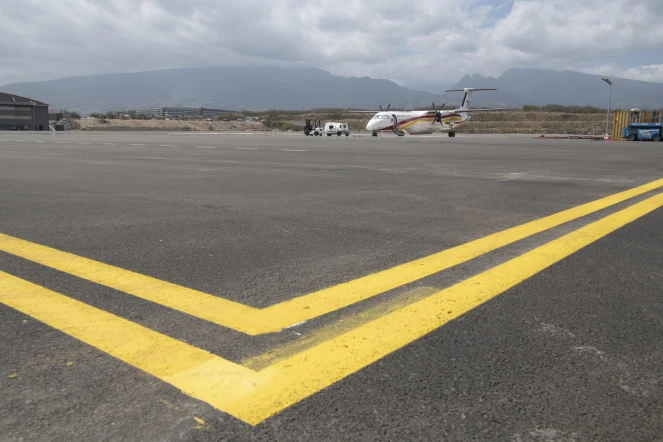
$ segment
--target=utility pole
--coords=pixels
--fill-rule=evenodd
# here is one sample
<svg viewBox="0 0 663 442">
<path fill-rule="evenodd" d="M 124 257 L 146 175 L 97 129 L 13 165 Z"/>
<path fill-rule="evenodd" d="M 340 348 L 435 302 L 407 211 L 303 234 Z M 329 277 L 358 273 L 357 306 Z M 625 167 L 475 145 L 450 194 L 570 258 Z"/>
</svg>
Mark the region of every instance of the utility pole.
<svg viewBox="0 0 663 442">
<path fill-rule="evenodd" d="M 606 129 L 605 134 L 608 135 L 609 121 L 610 114 L 611 100 L 611 91 L 612 81 L 607 77 L 603 77 L 602 80 L 608 84 L 609 84 L 609 103 L 606 120 Z"/>
</svg>

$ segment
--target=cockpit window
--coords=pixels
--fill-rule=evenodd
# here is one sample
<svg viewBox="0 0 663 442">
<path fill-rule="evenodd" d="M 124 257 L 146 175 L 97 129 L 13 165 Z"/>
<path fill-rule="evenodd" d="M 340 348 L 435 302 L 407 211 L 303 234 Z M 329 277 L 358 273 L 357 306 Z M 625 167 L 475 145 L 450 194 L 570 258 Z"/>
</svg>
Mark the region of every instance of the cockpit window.
<svg viewBox="0 0 663 442">
<path fill-rule="evenodd" d="M 384 120 L 389 119 L 389 116 L 385 115 L 378 115 L 374 117 L 374 119 L 379 120 Z"/>
</svg>

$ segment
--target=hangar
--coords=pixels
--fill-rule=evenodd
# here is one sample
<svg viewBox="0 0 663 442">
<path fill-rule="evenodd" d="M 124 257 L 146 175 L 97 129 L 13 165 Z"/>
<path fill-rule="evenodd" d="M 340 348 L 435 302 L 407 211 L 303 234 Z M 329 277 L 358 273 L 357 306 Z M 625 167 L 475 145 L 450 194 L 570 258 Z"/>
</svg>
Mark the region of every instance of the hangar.
<svg viewBox="0 0 663 442">
<path fill-rule="evenodd" d="M 28 98 L 6 93 L 0 92 L 0 130 L 49 130 L 48 104 Z"/>
</svg>

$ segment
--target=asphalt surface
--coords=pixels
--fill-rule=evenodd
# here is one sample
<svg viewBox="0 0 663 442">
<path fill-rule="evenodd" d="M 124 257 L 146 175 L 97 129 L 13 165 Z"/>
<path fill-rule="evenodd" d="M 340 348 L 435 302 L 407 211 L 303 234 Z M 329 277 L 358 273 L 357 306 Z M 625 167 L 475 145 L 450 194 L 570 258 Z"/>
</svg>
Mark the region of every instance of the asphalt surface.
<svg viewBox="0 0 663 442">
<path fill-rule="evenodd" d="M 112 133 L 0 134 L 0 232 L 255 307 L 262 308 L 407 262 L 550 214 L 663 178 L 663 144 L 536 139 L 522 136 L 392 137 L 309 137 L 288 135 Z M 445 325 L 252 427 L 144 372 L 0 302 L 0 440 L 368 440 L 663 441 L 663 209 L 658 209 L 579 251 Z M 0 270 L 238 363 L 416 287 L 412 284 L 312 321 L 296 330 L 261 336 L 249 336 L 0 251 Z M 424 279 L 420 284 L 441 289 L 481 272 L 628 205 L 630 201 L 542 233 Z"/>
</svg>

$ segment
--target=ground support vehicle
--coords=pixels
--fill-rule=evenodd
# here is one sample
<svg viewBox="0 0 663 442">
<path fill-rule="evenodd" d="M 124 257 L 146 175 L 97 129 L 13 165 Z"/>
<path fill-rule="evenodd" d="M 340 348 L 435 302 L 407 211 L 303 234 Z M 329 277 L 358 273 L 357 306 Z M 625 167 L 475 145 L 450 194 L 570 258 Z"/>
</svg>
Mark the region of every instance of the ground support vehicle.
<svg viewBox="0 0 663 442">
<path fill-rule="evenodd" d="M 349 136 L 350 132 L 347 123 L 341 122 L 327 122 L 324 127 L 324 131 L 328 136 L 332 136 L 334 133 L 338 136 L 344 135 Z"/>
<path fill-rule="evenodd" d="M 307 136 L 322 136 L 324 131 L 320 120 L 311 120 L 307 119 L 305 123 L 304 130 L 304 134 Z"/>
<path fill-rule="evenodd" d="M 656 111 L 652 112 L 651 118 L 642 118 L 640 109 L 631 109 L 629 113 L 629 118 L 628 125 L 622 129 L 622 137 L 630 141 L 644 140 L 659 141 L 663 140 L 663 119 L 662 121 L 663 111 Z"/>
</svg>

